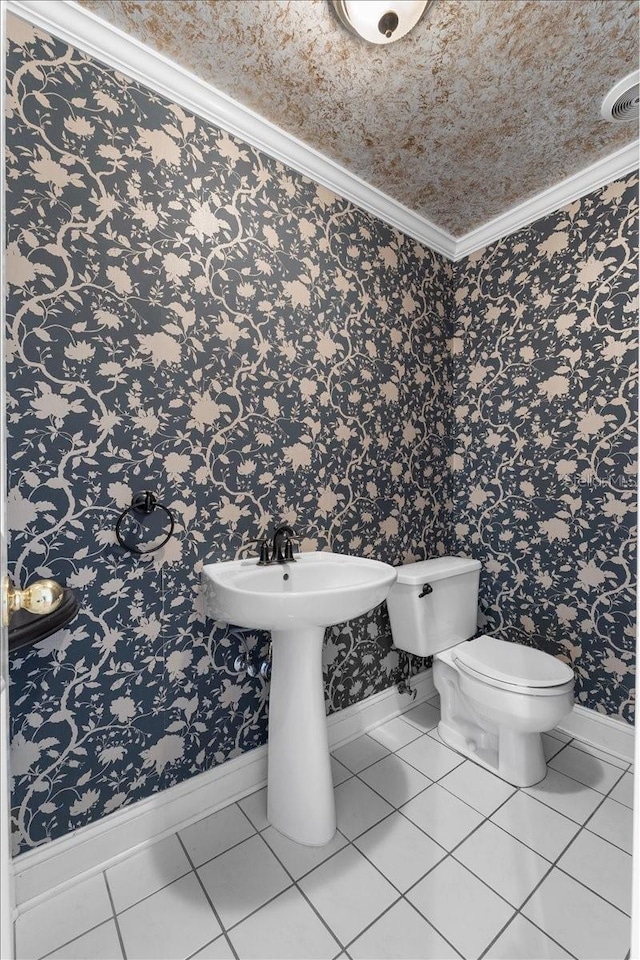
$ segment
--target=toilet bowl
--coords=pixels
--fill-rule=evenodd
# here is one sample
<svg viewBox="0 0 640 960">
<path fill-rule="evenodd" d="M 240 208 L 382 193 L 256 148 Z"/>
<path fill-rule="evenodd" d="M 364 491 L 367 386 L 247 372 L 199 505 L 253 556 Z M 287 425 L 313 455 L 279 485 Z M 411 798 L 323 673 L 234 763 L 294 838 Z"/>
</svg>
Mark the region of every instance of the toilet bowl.
<svg viewBox="0 0 640 960">
<path fill-rule="evenodd" d="M 480 562 L 468 558 L 446 557 L 398 567 L 398 579 L 387 599 L 394 645 L 417 655 L 434 657 L 433 678 L 441 700 L 441 720 L 438 726 L 438 734 L 446 744 L 518 787 L 529 786 L 545 778 L 546 767 L 541 734 L 554 728 L 572 710 L 574 675 L 569 665 L 544 652 L 486 635 L 471 639 L 476 631 Z"/>
</svg>

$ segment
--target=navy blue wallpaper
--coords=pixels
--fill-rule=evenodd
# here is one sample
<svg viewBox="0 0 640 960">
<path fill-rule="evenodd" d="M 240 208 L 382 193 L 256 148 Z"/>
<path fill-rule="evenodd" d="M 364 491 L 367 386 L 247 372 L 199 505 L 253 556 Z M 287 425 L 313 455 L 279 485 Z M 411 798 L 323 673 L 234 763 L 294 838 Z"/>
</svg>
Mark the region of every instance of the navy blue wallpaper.
<svg viewBox="0 0 640 960">
<path fill-rule="evenodd" d="M 638 178 L 634 174 L 594 192 L 456 266 L 453 353 L 454 364 L 455 430 L 452 469 L 454 489 L 454 550 L 464 551 L 471 544 L 473 555 L 483 561 L 481 592 L 485 628 L 496 635 L 539 647 L 572 663 L 576 676 L 577 703 L 633 723 L 635 692 L 635 612 L 637 448 Z"/>
<path fill-rule="evenodd" d="M 9 473 L 10 566 L 16 583 L 51 575 L 78 591 L 83 611 L 68 629 L 11 658 L 12 761 L 15 841 L 18 850 L 47 841 L 265 742 L 268 684 L 233 667 L 239 653 L 258 659 L 267 651 L 268 635 L 226 627 L 215 630 L 199 609 L 199 574 L 203 562 L 234 558 L 245 543 L 283 520 L 304 531 L 303 550 L 326 547 L 398 563 L 444 551 L 448 521 L 451 388 L 447 347 L 452 265 L 323 188 L 23 22 L 9 17 L 8 221 Z M 424 663 L 399 662 L 384 609 L 329 632 L 325 646 L 327 708 L 333 711 L 386 687 Z M 153 489 L 177 516 L 176 534 L 161 553 L 137 559 L 117 547 L 114 523 L 134 491 Z"/>
</svg>

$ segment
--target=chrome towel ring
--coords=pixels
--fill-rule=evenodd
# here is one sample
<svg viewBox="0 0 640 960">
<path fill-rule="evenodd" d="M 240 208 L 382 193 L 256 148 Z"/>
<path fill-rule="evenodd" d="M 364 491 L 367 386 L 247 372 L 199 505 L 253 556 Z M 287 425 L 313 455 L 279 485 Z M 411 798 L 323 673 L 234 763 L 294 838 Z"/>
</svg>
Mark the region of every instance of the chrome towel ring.
<svg viewBox="0 0 640 960">
<path fill-rule="evenodd" d="M 143 555 L 155 552 L 164 546 L 169 540 L 174 532 L 175 522 L 172 514 L 168 507 L 158 501 L 157 495 L 150 491 L 145 491 L 133 495 L 131 505 L 120 514 L 116 524 L 116 537 L 119 543 L 125 550 L 138 555 Z M 137 516 L 147 516 L 153 513 L 157 508 L 165 512 L 169 522 L 169 530 L 160 542 L 145 549 L 126 541 L 122 533 L 122 524 L 128 516 L 132 516 L 134 532 L 144 530 L 144 525 Z"/>
</svg>

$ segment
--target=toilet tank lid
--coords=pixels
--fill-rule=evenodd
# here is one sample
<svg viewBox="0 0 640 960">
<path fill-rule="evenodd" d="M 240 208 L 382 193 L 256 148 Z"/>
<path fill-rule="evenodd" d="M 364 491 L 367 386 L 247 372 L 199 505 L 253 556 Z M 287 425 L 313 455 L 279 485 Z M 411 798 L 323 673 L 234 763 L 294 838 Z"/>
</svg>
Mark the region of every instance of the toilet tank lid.
<svg viewBox="0 0 640 960">
<path fill-rule="evenodd" d="M 574 673 L 570 666 L 552 655 L 543 651 L 514 642 L 507 641 L 487 635 L 483 635 L 468 642 L 462 643 L 454 649 L 454 658 L 475 672 L 495 680 L 502 681 L 512 684 L 539 688 L 558 686 L 574 679 Z"/>
<path fill-rule="evenodd" d="M 445 556 L 402 565 L 396 568 L 398 573 L 398 582 L 411 585 L 430 583 L 447 578 L 456 576 L 481 569 L 480 561 L 467 557 Z"/>
</svg>

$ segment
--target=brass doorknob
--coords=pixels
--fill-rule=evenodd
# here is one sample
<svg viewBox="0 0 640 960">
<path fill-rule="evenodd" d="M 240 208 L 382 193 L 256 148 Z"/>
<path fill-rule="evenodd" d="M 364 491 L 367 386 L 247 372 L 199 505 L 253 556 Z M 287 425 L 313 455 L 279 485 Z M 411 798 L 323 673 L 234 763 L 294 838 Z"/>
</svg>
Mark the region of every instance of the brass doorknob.
<svg viewBox="0 0 640 960">
<path fill-rule="evenodd" d="M 44 615 L 55 611 L 62 602 L 64 594 L 64 588 L 54 580 L 46 579 L 37 581 L 23 590 L 15 587 L 6 576 L 3 591 L 3 619 L 6 626 L 12 614 L 22 609 L 36 615 Z"/>
</svg>

